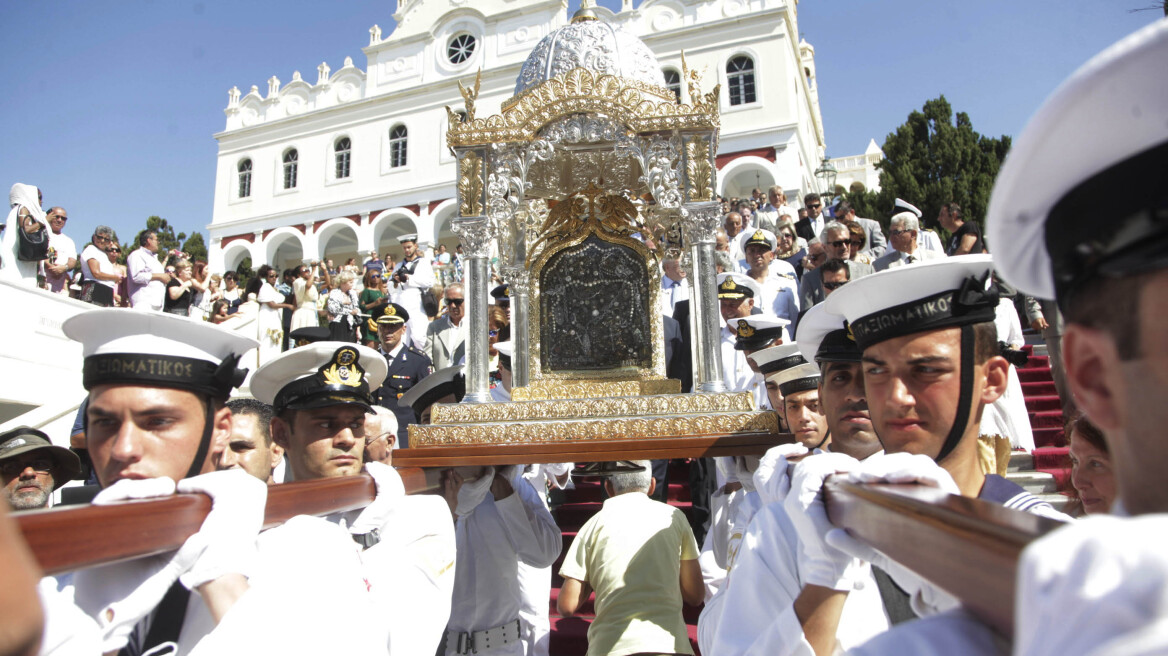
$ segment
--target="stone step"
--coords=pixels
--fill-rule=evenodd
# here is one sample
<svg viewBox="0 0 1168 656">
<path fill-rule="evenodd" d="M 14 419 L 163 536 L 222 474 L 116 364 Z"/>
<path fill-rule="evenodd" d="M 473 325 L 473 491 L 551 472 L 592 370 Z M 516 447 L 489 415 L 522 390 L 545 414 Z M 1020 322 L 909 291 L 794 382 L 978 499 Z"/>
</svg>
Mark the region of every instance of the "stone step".
<svg viewBox="0 0 1168 656">
<path fill-rule="evenodd" d="M 1058 488 L 1056 479 L 1052 474 L 1044 472 L 1030 471 L 1023 471 L 1007 474 L 1007 479 L 1022 487 L 1031 494 L 1038 495 L 1046 493 L 1057 492 Z"/>
<path fill-rule="evenodd" d="M 1011 455 L 1008 467 L 1008 473 L 1021 472 L 1028 472 L 1034 470 L 1034 458 L 1032 454 L 1021 451 L 1013 451 Z"/>
</svg>

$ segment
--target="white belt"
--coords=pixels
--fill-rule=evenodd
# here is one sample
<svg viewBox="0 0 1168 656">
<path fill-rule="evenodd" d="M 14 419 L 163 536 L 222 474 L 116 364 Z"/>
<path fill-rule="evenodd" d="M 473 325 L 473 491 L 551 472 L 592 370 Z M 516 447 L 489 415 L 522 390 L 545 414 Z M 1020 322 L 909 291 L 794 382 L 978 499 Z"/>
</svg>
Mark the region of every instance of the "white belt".
<svg viewBox="0 0 1168 656">
<path fill-rule="evenodd" d="M 465 654 L 478 653 L 480 649 L 486 651 L 492 648 L 520 641 L 520 621 L 516 619 L 501 626 L 485 630 L 470 632 L 463 632 L 451 630 L 446 632 L 444 647 L 444 654 Z"/>
</svg>

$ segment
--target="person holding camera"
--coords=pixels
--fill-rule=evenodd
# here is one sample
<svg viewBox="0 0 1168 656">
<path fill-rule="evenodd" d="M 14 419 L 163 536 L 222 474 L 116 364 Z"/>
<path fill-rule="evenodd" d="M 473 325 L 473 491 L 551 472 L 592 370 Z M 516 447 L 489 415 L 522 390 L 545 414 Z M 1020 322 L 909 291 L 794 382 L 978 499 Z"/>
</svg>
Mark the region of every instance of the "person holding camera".
<svg viewBox="0 0 1168 656">
<path fill-rule="evenodd" d="M 0 247 L 0 278 L 30 287 L 37 287 L 39 263 L 48 256 L 48 221 L 39 201 L 39 191 L 35 186 L 17 183 L 10 190 L 10 211 Z"/>
</svg>

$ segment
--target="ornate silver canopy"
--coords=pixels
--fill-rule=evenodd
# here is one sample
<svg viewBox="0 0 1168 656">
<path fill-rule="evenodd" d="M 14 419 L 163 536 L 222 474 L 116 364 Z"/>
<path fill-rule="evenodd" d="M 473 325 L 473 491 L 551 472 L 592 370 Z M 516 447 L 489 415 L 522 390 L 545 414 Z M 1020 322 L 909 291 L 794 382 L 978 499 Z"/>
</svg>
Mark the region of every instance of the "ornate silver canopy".
<svg viewBox="0 0 1168 656">
<path fill-rule="evenodd" d="M 652 52 L 640 39 L 603 21 L 577 19 L 571 23 L 554 31 L 539 42 L 525 61 L 515 85 L 514 95 L 517 96 L 541 83 L 579 68 L 587 69 L 596 74 L 604 74 L 637 81 L 664 89 L 665 81 L 659 64 Z"/>
</svg>

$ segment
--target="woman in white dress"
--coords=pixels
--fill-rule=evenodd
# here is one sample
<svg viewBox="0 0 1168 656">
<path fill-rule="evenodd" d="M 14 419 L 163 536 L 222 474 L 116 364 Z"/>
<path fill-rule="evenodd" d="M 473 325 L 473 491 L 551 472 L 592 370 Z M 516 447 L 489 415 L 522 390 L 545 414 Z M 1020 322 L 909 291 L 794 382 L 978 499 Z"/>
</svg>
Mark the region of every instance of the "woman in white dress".
<svg viewBox="0 0 1168 656">
<path fill-rule="evenodd" d="M 1006 392 L 994 402 L 984 409 L 980 429 L 981 435 L 998 435 L 1009 438 L 1013 449 L 1033 452 L 1035 445 L 1032 428 L 1020 380 L 1015 366 L 1010 364 Z M 1016 350 L 1020 350 L 1025 342 L 1017 312 L 1010 298 L 1003 296 L 999 303 L 995 320 L 999 341 L 1004 342 Z"/>
<path fill-rule="evenodd" d="M 278 277 L 278 271 L 269 265 L 263 265 L 259 270 L 256 279 L 260 281 L 256 299 L 259 305 L 256 323 L 257 327 L 257 338 L 260 343 L 258 350 L 258 359 L 260 366 L 280 354 L 283 337 L 281 309 L 292 309 L 292 305 L 284 303 L 284 295 L 277 291 L 274 286 Z M 253 285 L 249 284 L 249 293 Z"/>
<path fill-rule="evenodd" d="M 301 265 L 298 270 L 298 277 L 294 280 L 293 285 L 296 307 L 291 318 L 291 330 L 307 327 L 316 327 L 320 325 L 317 305 L 319 294 L 316 285 L 316 278 L 314 269 L 305 265 Z"/>
</svg>

